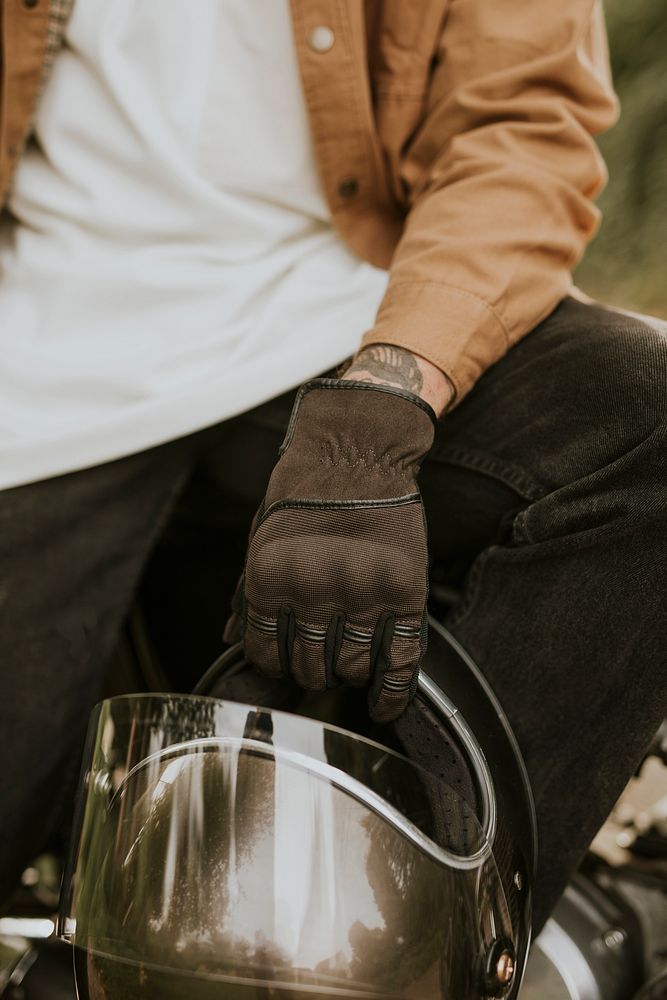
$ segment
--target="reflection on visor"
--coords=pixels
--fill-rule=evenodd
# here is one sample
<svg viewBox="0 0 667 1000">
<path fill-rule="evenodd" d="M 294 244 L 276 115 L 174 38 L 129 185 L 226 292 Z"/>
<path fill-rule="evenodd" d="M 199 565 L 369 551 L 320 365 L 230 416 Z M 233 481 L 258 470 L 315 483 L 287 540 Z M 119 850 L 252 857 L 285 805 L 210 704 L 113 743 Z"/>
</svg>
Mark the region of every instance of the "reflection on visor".
<svg viewBox="0 0 667 1000">
<path fill-rule="evenodd" d="M 137 697 L 113 699 L 102 704 L 92 739 L 79 851 L 66 880 L 62 929 L 75 945 L 78 987 L 82 998 L 207 998 L 376 997 L 452 998 L 483 997 L 480 963 L 491 937 L 513 937 L 507 909 L 491 852 L 470 809 L 451 789 L 386 748 L 308 719 L 201 698 Z"/>
<path fill-rule="evenodd" d="M 376 748 L 381 752 L 372 769 L 374 787 L 382 786 L 386 797 L 342 770 L 318 759 L 287 747 L 277 747 L 260 741 L 230 737 L 208 737 L 176 744 L 152 755 L 134 767 L 123 781 L 115 795 L 123 795 L 142 769 L 164 768 L 157 780 L 156 795 L 160 797 L 164 785 L 169 784 L 203 752 L 232 757 L 235 765 L 241 753 L 264 756 L 290 765 L 345 791 L 382 817 L 419 848 L 441 863 L 463 870 L 477 867 L 491 854 L 491 845 L 482 839 L 476 818 L 465 802 L 457 797 L 456 827 L 452 826 L 444 838 L 445 844 L 440 845 L 399 810 L 392 802 L 394 795 L 392 779 L 397 768 L 397 757 L 383 748 Z M 424 812 L 415 819 L 428 829 L 435 826 L 424 802 Z M 432 780 L 429 775 L 422 774 L 421 779 L 431 786 Z"/>
</svg>

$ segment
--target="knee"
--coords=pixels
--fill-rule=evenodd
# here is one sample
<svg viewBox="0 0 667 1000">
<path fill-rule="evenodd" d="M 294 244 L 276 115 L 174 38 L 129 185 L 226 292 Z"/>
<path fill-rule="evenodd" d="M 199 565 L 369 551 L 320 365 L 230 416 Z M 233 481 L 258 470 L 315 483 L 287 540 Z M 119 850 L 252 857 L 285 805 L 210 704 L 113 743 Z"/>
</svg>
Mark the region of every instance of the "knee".
<svg viewBox="0 0 667 1000">
<path fill-rule="evenodd" d="M 531 540 L 547 539 L 555 534 L 576 533 L 583 542 L 583 532 L 591 531 L 591 538 L 615 525 L 618 529 L 645 522 L 647 518 L 664 517 L 667 510 L 667 326 L 597 307 L 584 307 L 586 314 L 577 316 L 577 323 L 559 330 L 556 350 L 567 357 L 567 380 L 559 406 L 561 446 L 553 480 L 561 486 L 528 508 L 522 520 L 522 532 Z"/>
<path fill-rule="evenodd" d="M 667 411 L 667 324 L 647 318 L 614 314 L 617 318 L 606 335 L 617 340 L 620 371 L 615 378 L 620 402 L 630 399 L 635 403 L 634 408 L 642 412 L 649 427 L 664 422 Z"/>
<path fill-rule="evenodd" d="M 616 444 L 619 453 L 636 447 L 655 435 L 659 439 L 667 423 L 667 323 L 647 317 L 632 316 L 599 307 L 590 310 L 590 324 L 587 332 L 578 343 L 578 379 L 581 392 L 588 401 L 587 406 L 591 422 L 597 425 L 598 432 Z"/>
</svg>

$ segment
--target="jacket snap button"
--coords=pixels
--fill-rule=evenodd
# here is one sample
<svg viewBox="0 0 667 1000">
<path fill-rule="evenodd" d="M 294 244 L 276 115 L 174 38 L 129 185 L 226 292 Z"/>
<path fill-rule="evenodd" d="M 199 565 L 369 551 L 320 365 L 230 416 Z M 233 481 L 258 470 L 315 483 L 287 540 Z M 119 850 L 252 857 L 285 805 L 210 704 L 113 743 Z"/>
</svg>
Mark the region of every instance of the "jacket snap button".
<svg viewBox="0 0 667 1000">
<path fill-rule="evenodd" d="M 341 181 L 338 188 L 338 193 L 342 198 L 347 199 L 354 197 L 357 193 L 359 188 L 359 184 L 357 179 L 353 177 L 348 177 Z"/>
<path fill-rule="evenodd" d="M 318 26 L 312 30 L 308 38 L 308 46 L 315 52 L 320 53 L 324 53 L 330 50 L 333 46 L 335 39 L 334 31 L 329 26 Z"/>
</svg>

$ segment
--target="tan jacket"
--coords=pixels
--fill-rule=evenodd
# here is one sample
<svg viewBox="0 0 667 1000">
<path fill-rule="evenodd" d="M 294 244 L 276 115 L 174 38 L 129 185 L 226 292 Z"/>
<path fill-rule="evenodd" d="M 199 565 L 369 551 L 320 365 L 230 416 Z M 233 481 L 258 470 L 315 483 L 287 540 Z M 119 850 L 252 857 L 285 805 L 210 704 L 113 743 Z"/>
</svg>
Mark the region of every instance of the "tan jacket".
<svg viewBox="0 0 667 1000">
<path fill-rule="evenodd" d="M 484 370 L 551 311 L 571 286 L 570 271 L 597 228 L 599 214 L 592 201 L 605 182 L 605 169 L 592 136 L 616 121 L 617 105 L 610 80 L 605 31 L 599 3 L 590 0 L 291 0 L 294 33 L 319 167 L 336 228 L 362 258 L 391 269 L 389 285 L 374 326 L 363 341 L 399 344 L 429 359 L 449 376 L 460 400 Z M 2 72 L 0 145 L 0 187 L 4 201 L 14 166 L 27 137 L 35 103 L 63 34 L 73 0 L 2 0 Z"/>
</svg>

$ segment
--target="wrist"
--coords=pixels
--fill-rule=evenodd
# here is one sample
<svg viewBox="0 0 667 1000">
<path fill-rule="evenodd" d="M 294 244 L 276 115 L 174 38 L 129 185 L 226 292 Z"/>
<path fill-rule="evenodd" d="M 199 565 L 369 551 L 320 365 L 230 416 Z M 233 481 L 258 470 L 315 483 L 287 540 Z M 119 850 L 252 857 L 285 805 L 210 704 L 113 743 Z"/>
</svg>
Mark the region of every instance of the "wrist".
<svg viewBox="0 0 667 1000">
<path fill-rule="evenodd" d="M 406 349 L 392 345 L 374 344 L 362 349 L 354 358 L 349 366 L 340 377 L 345 380 L 367 381 L 373 384 L 386 385 L 405 390 L 418 396 L 428 403 L 438 416 L 444 413 L 454 399 L 454 391 L 450 381 L 444 373 L 429 361 Z"/>
</svg>

